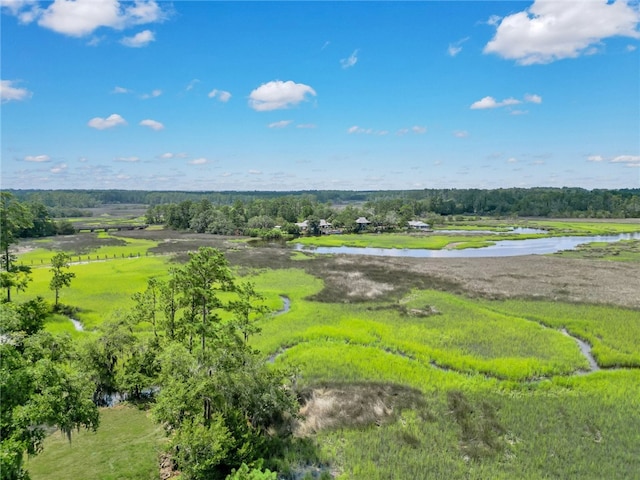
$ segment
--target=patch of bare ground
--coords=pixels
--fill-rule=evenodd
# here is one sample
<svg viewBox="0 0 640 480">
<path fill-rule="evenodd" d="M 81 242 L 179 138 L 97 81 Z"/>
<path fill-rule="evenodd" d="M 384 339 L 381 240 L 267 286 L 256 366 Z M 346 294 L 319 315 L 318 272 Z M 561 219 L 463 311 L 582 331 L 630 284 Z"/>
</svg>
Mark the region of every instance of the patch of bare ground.
<svg viewBox="0 0 640 480">
<path fill-rule="evenodd" d="M 439 259 L 372 257 L 345 256 L 305 264 L 306 271 L 325 279 L 325 289 L 316 296 L 315 300 L 338 302 L 366 301 L 373 298 L 360 295 L 357 288 L 349 280 L 348 273 L 359 272 L 362 278 L 384 285 L 392 285 L 392 289 L 377 290 L 377 300 L 397 299 L 413 288 L 442 290 L 457 294 L 494 299 L 515 298 L 541 299 L 580 303 L 616 305 L 629 308 L 640 309 L 640 280 L 637 263 L 600 262 L 583 259 L 573 259 L 534 255 L 514 257 Z"/>
<path fill-rule="evenodd" d="M 160 454 L 159 463 L 159 476 L 160 480 L 168 480 L 181 477 L 181 472 L 175 469 L 175 465 L 170 454 L 166 453 Z"/>
<path fill-rule="evenodd" d="M 349 427 L 361 427 L 374 424 L 381 425 L 394 421 L 403 409 L 424 407 L 425 401 L 421 392 L 401 385 L 373 383 L 356 383 L 354 384 L 327 384 L 310 387 L 301 393 L 301 419 L 295 429 L 295 435 L 302 437 L 311 435 L 321 430 Z"/>
</svg>

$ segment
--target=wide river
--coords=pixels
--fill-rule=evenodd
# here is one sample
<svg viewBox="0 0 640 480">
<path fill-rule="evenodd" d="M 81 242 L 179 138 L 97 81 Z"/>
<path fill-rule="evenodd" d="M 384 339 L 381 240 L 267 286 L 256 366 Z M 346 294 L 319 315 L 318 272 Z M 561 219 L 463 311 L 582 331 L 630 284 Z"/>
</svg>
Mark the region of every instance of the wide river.
<svg viewBox="0 0 640 480">
<path fill-rule="evenodd" d="M 640 232 L 613 235 L 551 237 L 517 240 L 497 240 L 494 245 L 478 248 L 433 250 L 427 249 L 405 249 L 339 246 L 341 247 L 311 247 L 300 244 L 295 244 L 295 250 L 320 254 L 342 254 L 380 256 L 405 257 L 456 258 L 503 257 L 536 254 L 549 254 L 565 250 L 572 250 L 581 244 L 596 242 L 614 242 L 625 239 L 640 239 Z"/>
</svg>

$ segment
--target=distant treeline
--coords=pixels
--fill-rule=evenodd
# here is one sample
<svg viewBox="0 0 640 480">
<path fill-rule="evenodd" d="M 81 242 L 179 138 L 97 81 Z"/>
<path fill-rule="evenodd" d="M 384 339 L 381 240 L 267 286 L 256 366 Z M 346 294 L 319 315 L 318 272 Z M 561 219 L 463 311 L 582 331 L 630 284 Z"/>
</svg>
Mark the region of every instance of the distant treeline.
<svg viewBox="0 0 640 480">
<path fill-rule="evenodd" d="M 98 190 L 11 190 L 15 197 L 21 201 L 40 203 L 48 207 L 52 217 L 73 216 L 82 216 L 84 209 L 109 204 L 142 204 L 150 206 L 176 204 L 206 200 L 213 206 L 233 206 L 239 202 L 248 207 L 254 202 L 281 203 L 283 198 L 289 199 L 284 203 L 319 204 L 334 206 L 349 204 L 366 205 L 366 209 L 372 213 L 381 214 L 393 211 L 420 216 L 430 213 L 442 215 L 464 215 L 562 217 L 640 218 L 640 189 L 620 189 L 616 190 L 571 188 L 506 188 L 489 190 L 475 189 L 438 189 L 383 191 L 350 191 L 336 190 L 279 192 L 243 191 L 209 192 L 164 191 Z M 296 221 L 304 219 L 297 216 Z"/>
</svg>

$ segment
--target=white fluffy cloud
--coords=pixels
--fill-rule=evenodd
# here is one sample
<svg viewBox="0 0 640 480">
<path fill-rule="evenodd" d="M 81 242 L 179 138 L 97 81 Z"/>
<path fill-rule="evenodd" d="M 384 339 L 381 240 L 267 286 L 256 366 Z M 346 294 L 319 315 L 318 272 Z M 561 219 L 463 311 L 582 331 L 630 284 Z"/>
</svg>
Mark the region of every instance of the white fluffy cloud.
<svg viewBox="0 0 640 480">
<path fill-rule="evenodd" d="M 16 15 L 25 7 L 32 6 L 35 2 L 35 0 L 0 0 L 0 7 L 8 10 L 10 14 Z"/>
<path fill-rule="evenodd" d="M 198 79 L 194 79 L 192 80 L 191 80 L 185 89 L 186 91 L 190 91 L 201 81 Z"/>
<path fill-rule="evenodd" d="M 145 119 L 140 122 L 139 125 L 149 127 L 150 129 L 158 131 L 164 129 L 164 125 L 160 122 L 150 119 Z"/>
<path fill-rule="evenodd" d="M 35 156 L 27 156 L 23 159 L 28 162 L 34 162 L 39 163 L 48 162 L 52 159 L 47 155 L 37 155 Z"/>
<path fill-rule="evenodd" d="M 163 11 L 155 0 L 136 0 L 133 6 L 129 6 L 125 11 L 125 16 L 129 22 L 137 25 L 156 22 L 164 20 L 167 14 Z"/>
<path fill-rule="evenodd" d="M 621 163 L 625 164 L 629 166 L 640 166 L 640 155 L 620 155 L 615 157 L 610 160 L 613 163 Z"/>
<path fill-rule="evenodd" d="M 447 52 L 451 57 L 454 57 L 459 54 L 462 50 L 462 44 L 467 41 L 470 37 L 466 37 L 456 42 L 449 44 Z"/>
<path fill-rule="evenodd" d="M 470 106 L 470 109 L 490 109 L 513 106 L 525 102 L 538 104 L 542 103 L 542 97 L 535 94 L 526 94 L 523 101 L 510 97 L 501 101 L 497 101 L 494 97 L 490 96 L 483 97 L 482 99 L 475 102 Z M 519 114 L 525 113 L 521 111 L 512 113 Z"/>
<path fill-rule="evenodd" d="M 0 80 L 0 101 L 3 103 L 11 101 L 19 101 L 24 100 L 32 96 L 31 92 L 23 88 L 19 88 L 14 86 L 14 81 L 8 80 Z"/>
<path fill-rule="evenodd" d="M 458 131 L 454 131 L 453 134 L 456 138 L 467 138 L 469 135 L 469 131 L 459 130 Z"/>
<path fill-rule="evenodd" d="M 290 120 L 282 120 L 280 121 L 274 122 L 269 124 L 268 127 L 271 128 L 284 128 L 288 126 L 292 121 Z"/>
<path fill-rule="evenodd" d="M 188 158 L 188 154 L 184 153 L 177 153 L 167 152 L 160 155 L 159 158 L 165 159 L 182 158 Z"/>
<path fill-rule="evenodd" d="M 205 157 L 201 157 L 192 160 L 188 162 L 188 164 L 193 165 L 203 165 L 209 163 L 208 159 L 204 158 Z"/>
<path fill-rule="evenodd" d="M 599 44 L 603 39 L 615 36 L 639 38 L 640 11 L 636 2 L 632 3 L 625 0 L 618 0 L 611 3 L 607 0 L 562 1 L 554 0 L 537 0 L 527 10 L 506 16 L 500 20 L 492 19 L 497 28 L 495 36 L 484 48 L 484 53 L 494 53 L 523 65 L 542 64 L 566 58 L 574 58 L 586 53 L 590 53 L 591 48 Z"/>
<path fill-rule="evenodd" d="M 122 162 L 131 163 L 135 163 L 139 162 L 140 158 L 136 156 L 132 156 L 128 157 L 119 157 L 115 158 L 115 161 Z"/>
<path fill-rule="evenodd" d="M 397 131 L 397 136 L 403 136 L 411 132 L 417 134 L 423 134 L 427 132 L 427 128 L 423 126 L 416 125 L 410 128 L 402 128 Z M 352 133 L 369 133 L 384 134 L 388 133 L 387 131 L 377 132 L 372 131 L 363 131 L 349 132 Z"/>
<path fill-rule="evenodd" d="M 163 21 L 167 17 L 167 13 L 159 6 L 156 0 L 136 0 L 132 2 L 126 2 L 118 0 L 55 0 L 43 9 L 38 2 L 30 0 L 2 0 L 1 5 L 7 9 L 11 14 L 18 16 L 21 22 L 28 23 L 35 21 L 41 26 L 62 34 L 75 37 L 83 37 L 91 34 L 100 27 L 106 27 L 120 30 L 131 26 Z"/>
<path fill-rule="evenodd" d="M 122 28 L 122 21 L 118 0 L 56 0 L 42 12 L 38 22 L 39 25 L 65 35 L 80 37 L 90 34 L 96 29 L 103 26 L 115 28 Z"/>
<path fill-rule="evenodd" d="M 619 155 L 614 157 L 610 157 L 607 161 L 611 163 L 620 164 L 629 167 L 640 167 L 640 155 Z M 587 157 L 587 161 L 599 163 L 605 161 L 605 158 L 601 155 L 591 155 Z"/>
<path fill-rule="evenodd" d="M 56 174 L 64 173 L 67 169 L 68 167 L 66 163 L 59 163 L 51 168 L 50 171 L 51 173 Z"/>
<path fill-rule="evenodd" d="M 289 108 L 298 104 L 305 100 L 307 95 L 317 96 L 315 90 L 311 87 L 307 85 L 290 81 L 285 82 L 278 80 L 266 83 L 255 89 L 251 93 L 249 97 L 249 106 L 257 111 L 266 111 Z"/>
<path fill-rule="evenodd" d="M 353 52 L 348 58 L 342 59 L 340 61 L 342 68 L 345 69 L 352 67 L 357 63 L 358 59 L 357 55 L 358 53 L 358 49 L 357 49 L 353 51 Z"/>
<path fill-rule="evenodd" d="M 376 130 L 369 128 L 363 128 L 355 125 L 346 130 L 348 134 L 360 134 L 373 135 L 384 136 L 389 134 L 389 130 Z M 405 129 L 407 134 L 410 129 Z"/>
<path fill-rule="evenodd" d="M 141 95 L 140 98 L 144 99 L 155 98 L 160 96 L 161 94 L 162 96 L 162 90 L 158 89 L 156 89 L 151 92 L 151 93 Z"/>
<path fill-rule="evenodd" d="M 148 30 L 144 30 L 131 37 L 125 37 L 120 41 L 123 45 L 134 48 L 140 48 L 146 46 L 151 42 L 155 40 L 155 35 L 152 31 Z"/>
<path fill-rule="evenodd" d="M 209 99 L 210 98 L 217 98 L 219 101 L 224 103 L 228 102 L 232 95 L 230 92 L 222 90 L 214 89 L 208 94 Z"/>
<path fill-rule="evenodd" d="M 102 130 L 115 127 L 119 125 L 126 125 L 127 123 L 123 117 L 118 114 L 112 114 L 106 118 L 96 117 L 92 119 L 88 122 L 88 126 L 100 130 Z"/>
<path fill-rule="evenodd" d="M 491 96 L 487 96 L 473 103 L 470 107 L 472 109 L 488 109 L 499 108 L 499 107 L 516 105 L 522 102 L 518 100 L 513 98 L 508 98 L 499 102 L 495 98 Z"/>
<path fill-rule="evenodd" d="M 525 102 L 534 103 L 538 104 L 542 103 L 542 97 L 538 95 L 534 94 L 526 94 L 524 97 Z"/>
</svg>

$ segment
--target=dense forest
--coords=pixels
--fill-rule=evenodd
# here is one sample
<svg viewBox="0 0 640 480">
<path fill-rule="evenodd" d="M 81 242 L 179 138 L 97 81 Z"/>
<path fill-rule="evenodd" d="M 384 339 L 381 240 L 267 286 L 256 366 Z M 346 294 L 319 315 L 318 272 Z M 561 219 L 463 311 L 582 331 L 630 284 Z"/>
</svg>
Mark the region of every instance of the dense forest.
<svg viewBox="0 0 640 480">
<path fill-rule="evenodd" d="M 153 206 L 206 200 L 215 206 L 232 206 L 240 202 L 246 206 L 255 202 L 282 202 L 283 197 L 292 200 L 335 206 L 357 203 L 377 214 L 383 214 L 391 210 L 398 211 L 403 208 L 418 217 L 429 212 L 441 215 L 458 215 L 462 214 L 512 216 L 574 217 L 640 218 L 640 188 L 615 190 L 571 188 L 511 188 L 487 190 L 477 189 L 438 189 L 383 191 L 341 191 L 337 190 L 281 192 L 258 191 L 250 192 L 232 191 L 220 192 L 101 190 L 10 190 L 17 200 L 43 204 L 49 209 L 52 217 L 77 216 L 78 210 L 109 204 L 142 204 Z"/>
<path fill-rule="evenodd" d="M 349 191 L 265 192 L 162 192 L 107 190 L 3 191 L 3 211 L 11 203 L 13 208 L 20 208 L 20 216 L 28 219 L 27 226 L 15 229 L 17 238 L 37 237 L 74 233 L 74 228 L 68 218 L 92 217 L 94 208 L 106 205 L 141 205 L 146 207 L 146 223 L 163 225 L 176 230 L 226 235 L 245 235 L 271 238 L 301 233 L 296 223 L 307 221 L 307 233 L 320 234 L 321 219 L 329 222 L 332 227 L 346 233 L 357 231 L 360 227 L 355 220 L 365 216 L 374 230 L 390 231 L 407 228 L 407 221 L 422 220 L 432 225 L 443 223 L 445 219 L 460 216 L 588 218 L 640 218 L 640 189 L 606 190 L 588 190 L 576 188 L 546 188 L 524 189 L 511 188 L 492 190 L 461 189 L 359 192 Z"/>
</svg>

